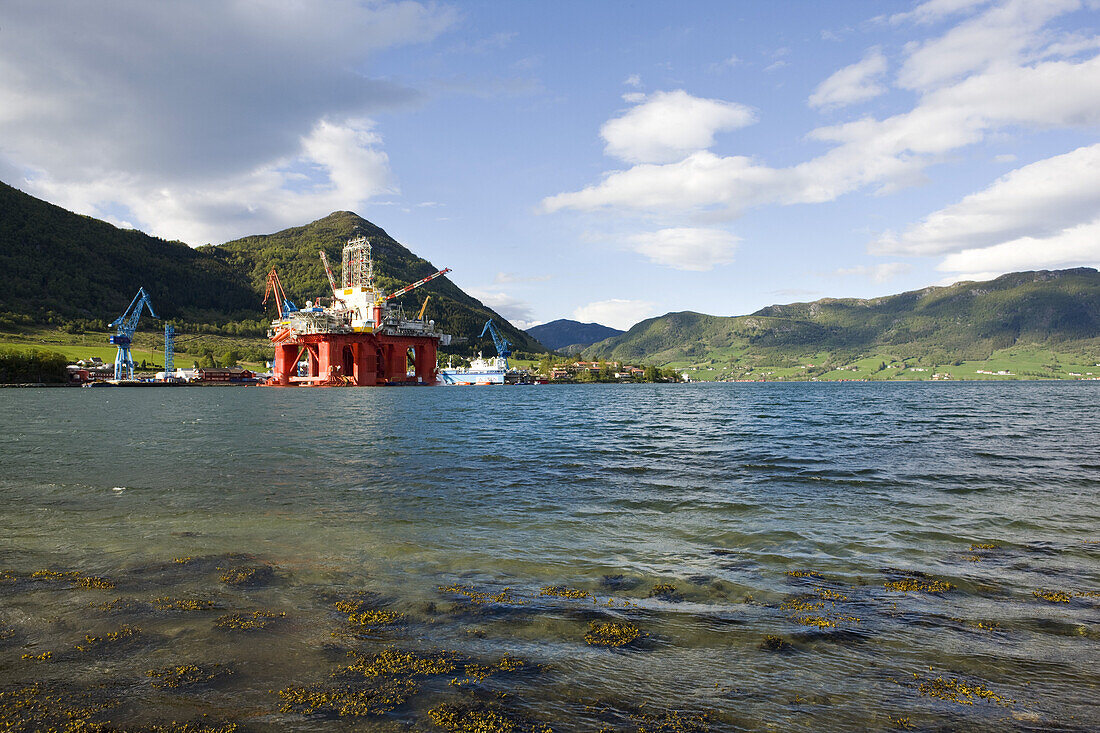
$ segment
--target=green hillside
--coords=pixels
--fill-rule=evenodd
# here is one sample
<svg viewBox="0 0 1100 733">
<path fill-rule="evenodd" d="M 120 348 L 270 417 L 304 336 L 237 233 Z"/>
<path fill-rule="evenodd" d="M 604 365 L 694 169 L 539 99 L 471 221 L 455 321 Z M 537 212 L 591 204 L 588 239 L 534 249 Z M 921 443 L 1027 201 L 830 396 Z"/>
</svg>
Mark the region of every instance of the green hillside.
<svg viewBox="0 0 1100 733">
<path fill-rule="evenodd" d="M 176 322 L 184 330 L 260 337 L 274 312 L 274 305 L 262 306 L 267 272 L 275 265 L 291 298 L 300 303 L 329 291 L 317 250 L 324 247 L 334 267 L 338 267 L 343 245 L 356 229 L 372 239 L 379 286 L 395 289 L 435 272 L 437 268 L 400 245 L 380 228 L 350 212 L 337 212 L 313 223 L 269 235 L 247 237 L 223 245 L 192 248 L 183 243 L 166 241 L 134 230 L 122 230 L 106 222 L 72 213 L 0 182 L 0 332 L 52 326 L 80 330 L 100 330 L 125 310 L 140 285 L 147 289 L 159 318 Z M 416 312 L 428 292 L 434 294 L 425 312 L 445 332 L 472 340 L 463 348 L 492 350 L 491 340 L 474 340 L 491 317 L 520 351 L 542 352 L 543 346 L 443 277 L 404 297 L 406 309 Z M 142 326 L 159 327 L 148 320 Z"/>
<path fill-rule="evenodd" d="M 765 366 L 804 369 L 811 360 L 820 374 L 865 358 L 885 358 L 929 366 L 990 359 L 994 353 L 1020 346 L 1046 346 L 1054 352 L 1080 354 L 1082 363 L 1100 360 L 1100 273 L 1090 267 L 1067 270 L 1012 273 L 988 282 L 966 282 L 873 299 L 825 299 L 809 303 L 769 306 L 747 316 L 721 317 L 688 312 L 674 313 L 640 322 L 623 335 L 605 340 L 585 350 L 586 358 L 652 362 L 673 366 L 703 365 L 712 376 L 742 377 Z"/>
<path fill-rule="evenodd" d="M 122 230 L 98 219 L 77 215 L 0 183 L 0 313 L 21 314 L 40 324 L 65 319 L 113 320 L 125 310 L 140 285 L 151 294 L 158 317 L 198 322 L 224 321 L 258 317 L 257 295 L 244 276 L 217 259 L 179 242 L 169 242 L 132 230 Z"/>
</svg>

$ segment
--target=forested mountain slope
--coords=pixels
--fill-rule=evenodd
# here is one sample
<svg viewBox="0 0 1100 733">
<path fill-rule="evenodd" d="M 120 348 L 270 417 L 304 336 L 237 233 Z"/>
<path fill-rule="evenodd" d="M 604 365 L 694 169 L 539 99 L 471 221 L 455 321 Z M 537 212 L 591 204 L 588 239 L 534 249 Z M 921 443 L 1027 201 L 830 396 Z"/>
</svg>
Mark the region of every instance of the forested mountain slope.
<svg viewBox="0 0 1100 733">
<path fill-rule="evenodd" d="M 594 345 L 584 351 L 586 357 L 622 360 L 648 360 L 660 363 L 703 357 L 717 349 L 756 353 L 807 354 L 830 352 L 855 356 L 887 349 L 902 356 L 926 356 L 941 363 L 956 358 L 986 358 L 990 352 L 1018 343 L 1063 344 L 1100 338 L 1100 273 L 1090 267 L 1064 270 L 1011 273 L 988 282 L 964 282 L 872 299 L 824 299 L 808 303 L 769 306 L 747 316 L 721 317 L 688 312 L 672 313 L 638 323 L 626 333 Z"/>
</svg>

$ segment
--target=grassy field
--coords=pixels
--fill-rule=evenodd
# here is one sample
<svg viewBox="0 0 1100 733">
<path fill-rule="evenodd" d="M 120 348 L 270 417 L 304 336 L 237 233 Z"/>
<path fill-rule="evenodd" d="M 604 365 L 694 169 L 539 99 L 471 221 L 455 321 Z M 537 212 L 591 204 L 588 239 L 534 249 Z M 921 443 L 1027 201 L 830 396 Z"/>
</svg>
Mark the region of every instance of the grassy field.
<svg viewBox="0 0 1100 733">
<path fill-rule="evenodd" d="M 1086 379 L 1100 376 L 1100 366 L 1084 355 L 1059 353 L 1047 347 L 1031 346 L 1015 346 L 995 352 L 986 360 L 961 361 L 957 364 L 921 365 L 914 359 L 902 359 L 887 353 L 874 354 L 853 360 L 845 360 L 826 353 L 809 354 L 791 363 L 763 366 L 746 362 L 736 353 L 711 352 L 705 360 L 694 362 L 673 362 L 668 365 L 698 381 L 709 381 L 732 378 L 778 381 L 841 381 L 845 380 L 906 381 L 930 380 L 934 377 L 971 380 Z"/>
<path fill-rule="evenodd" d="M 0 347 L 19 349 L 39 348 L 63 354 L 73 362 L 96 357 L 107 363 L 113 363 L 118 349 L 109 343 L 110 332 L 90 332 L 83 334 L 72 334 L 56 330 L 40 330 L 31 332 L 11 333 L 0 332 Z M 179 334 L 175 348 L 175 364 L 177 368 L 189 368 L 200 357 L 202 349 L 209 348 L 218 356 L 232 350 L 269 348 L 270 342 L 263 338 L 231 337 L 204 334 L 200 336 Z M 163 369 L 164 332 L 137 332 L 131 347 L 132 358 L 138 366 L 145 360 L 148 370 Z M 242 361 L 240 365 L 263 369 L 263 363 Z"/>
</svg>

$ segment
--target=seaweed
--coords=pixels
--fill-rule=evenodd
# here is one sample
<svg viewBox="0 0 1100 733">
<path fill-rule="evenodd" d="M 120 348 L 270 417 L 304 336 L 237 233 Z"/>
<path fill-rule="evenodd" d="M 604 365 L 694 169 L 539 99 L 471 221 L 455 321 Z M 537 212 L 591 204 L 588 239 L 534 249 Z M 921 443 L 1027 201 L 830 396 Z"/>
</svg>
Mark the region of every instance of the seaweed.
<svg viewBox="0 0 1100 733">
<path fill-rule="evenodd" d="M 465 597 L 469 603 L 476 605 L 490 603 L 518 605 L 524 603 L 510 594 L 510 588 L 505 588 L 500 592 L 496 594 L 477 590 L 469 586 L 460 585 L 456 583 L 445 587 L 440 585 L 439 590 L 445 593 L 450 593 Z"/>
<path fill-rule="evenodd" d="M 412 679 L 383 679 L 369 686 L 354 687 L 350 686 L 332 687 L 325 686 L 289 687 L 277 692 L 283 702 L 279 710 L 284 713 L 319 714 L 342 717 L 358 717 L 382 715 L 393 710 L 404 703 L 419 691 L 419 686 Z"/>
<path fill-rule="evenodd" d="M 115 589 L 115 583 L 107 578 L 93 575 L 87 575 L 80 570 L 60 571 L 47 568 L 32 572 L 28 578 L 31 582 L 65 582 L 84 589 Z M 18 577 L 11 573 L 9 582 L 16 582 Z"/>
<path fill-rule="evenodd" d="M 781 637 L 769 634 L 764 636 L 759 648 L 763 650 L 775 652 L 789 650 L 792 646 Z"/>
<path fill-rule="evenodd" d="M 428 710 L 428 716 L 432 723 L 450 733 L 552 733 L 552 728 L 545 724 L 535 722 L 496 701 L 474 699 L 457 702 L 445 702 Z"/>
<path fill-rule="evenodd" d="M 484 664 L 473 662 L 464 665 L 464 677 L 456 677 L 451 679 L 449 683 L 452 686 L 463 686 L 482 681 L 503 672 L 511 673 L 530 669 L 534 666 L 525 660 L 506 654 L 495 664 Z"/>
<path fill-rule="evenodd" d="M 126 647 L 131 645 L 142 637 L 143 633 L 142 628 L 125 624 L 116 631 L 107 633 L 100 636 L 86 635 L 83 643 L 77 645 L 76 650 L 83 652 L 112 650 Z"/>
<path fill-rule="evenodd" d="M 217 629 L 249 632 L 267 629 L 279 619 L 286 616 L 285 612 L 266 611 L 261 609 L 249 612 L 227 614 L 219 617 L 215 623 Z"/>
<path fill-rule="evenodd" d="M 219 578 L 222 583 L 234 587 L 256 587 L 268 585 L 276 578 L 273 566 L 263 564 L 245 565 L 227 568 L 217 568 L 223 572 Z"/>
<path fill-rule="evenodd" d="M 211 600 L 200 598 L 180 598 L 165 596 L 156 598 L 152 602 L 153 608 L 159 611 L 187 611 L 185 612 L 216 610 L 222 607 Z"/>
<path fill-rule="evenodd" d="M 36 655 L 37 654 L 26 653 L 21 655 L 21 660 L 34 661 L 49 661 L 53 656 L 52 652 L 47 651 Z"/>
<path fill-rule="evenodd" d="M 108 730 L 106 722 L 96 719 L 101 713 L 116 704 L 112 702 L 96 702 L 89 700 L 87 696 L 73 691 L 49 688 L 38 681 L 9 690 L 0 690 L 0 726 L 9 731 L 49 731 L 59 733 L 97 733 Z"/>
<path fill-rule="evenodd" d="M 811 570 L 787 570 L 784 575 L 795 578 L 819 578 L 823 577 L 819 572 Z"/>
<path fill-rule="evenodd" d="M 1033 591 L 1033 595 L 1037 598 L 1052 603 L 1068 603 L 1073 599 L 1069 594 L 1061 591 L 1047 590 L 1040 589 Z"/>
<path fill-rule="evenodd" d="M 884 582 L 884 586 L 888 591 L 905 592 L 942 593 L 949 591 L 957 587 L 948 581 L 933 579 L 925 579 L 925 577 L 908 577 L 900 580 Z"/>
<path fill-rule="evenodd" d="M 937 677 L 933 679 L 923 679 L 914 673 L 914 677 L 918 680 L 918 691 L 921 695 L 954 702 L 966 705 L 972 705 L 975 700 L 980 700 L 993 702 L 1008 706 L 1016 701 L 1007 699 L 995 693 L 981 684 L 976 682 L 969 683 L 954 677 L 949 679 L 942 677 Z"/>
<path fill-rule="evenodd" d="M 648 595 L 648 597 L 671 602 L 678 602 L 684 600 L 675 585 L 667 583 L 658 583 L 653 586 Z"/>
<path fill-rule="evenodd" d="M 636 727 L 636 733 L 705 733 L 710 730 L 710 717 L 709 713 L 691 714 L 673 710 L 663 712 L 659 714 L 645 713 L 637 713 L 630 716 Z"/>
<path fill-rule="evenodd" d="M 540 589 L 540 596 L 553 596 L 572 599 L 592 598 L 591 594 L 587 591 L 583 590 L 571 588 L 564 586 L 545 586 Z"/>
<path fill-rule="evenodd" d="M 450 674 L 456 669 L 457 655 L 453 652 L 444 651 L 434 654 L 424 655 L 413 652 L 402 652 L 391 646 L 370 657 L 353 652 L 348 654 L 356 661 L 336 671 L 333 676 L 370 678 L 388 676 L 424 676 Z"/>
<path fill-rule="evenodd" d="M 348 613 L 347 620 L 348 624 L 356 633 L 375 633 L 387 627 L 392 627 L 405 624 L 407 620 L 404 614 L 387 610 L 373 610 L 369 609 L 356 613 Z"/>
<path fill-rule="evenodd" d="M 640 631 L 638 627 L 626 622 L 606 622 L 592 621 L 584 637 L 586 643 L 593 646 L 612 647 L 620 647 L 630 644 L 647 635 Z"/>
<path fill-rule="evenodd" d="M 233 669 L 219 664 L 204 665 L 184 664 L 163 667 L 146 671 L 146 676 L 152 678 L 152 686 L 161 689 L 169 689 L 188 688 L 205 685 L 235 673 Z"/>
<path fill-rule="evenodd" d="M 420 691 L 419 678 L 452 673 L 456 667 L 456 654 L 449 652 L 426 655 L 400 651 L 390 647 L 371 657 L 349 651 L 354 662 L 333 672 L 332 678 L 336 683 L 289 687 L 277 692 L 283 701 L 280 711 L 345 717 L 376 716 L 392 711 Z"/>
</svg>

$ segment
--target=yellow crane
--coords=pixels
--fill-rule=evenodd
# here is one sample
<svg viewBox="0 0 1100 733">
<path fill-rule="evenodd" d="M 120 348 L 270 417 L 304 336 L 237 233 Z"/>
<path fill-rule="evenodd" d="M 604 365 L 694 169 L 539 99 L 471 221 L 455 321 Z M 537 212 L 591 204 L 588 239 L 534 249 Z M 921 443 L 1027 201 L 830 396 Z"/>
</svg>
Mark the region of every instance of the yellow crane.
<svg viewBox="0 0 1100 733">
<path fill-rule="evenodd" d="M 427 304 L 430 299 L 431 295 L 429 294 L 425 299 L 416 319 L 419 320 L 423 320 Z"/>
</svg>

